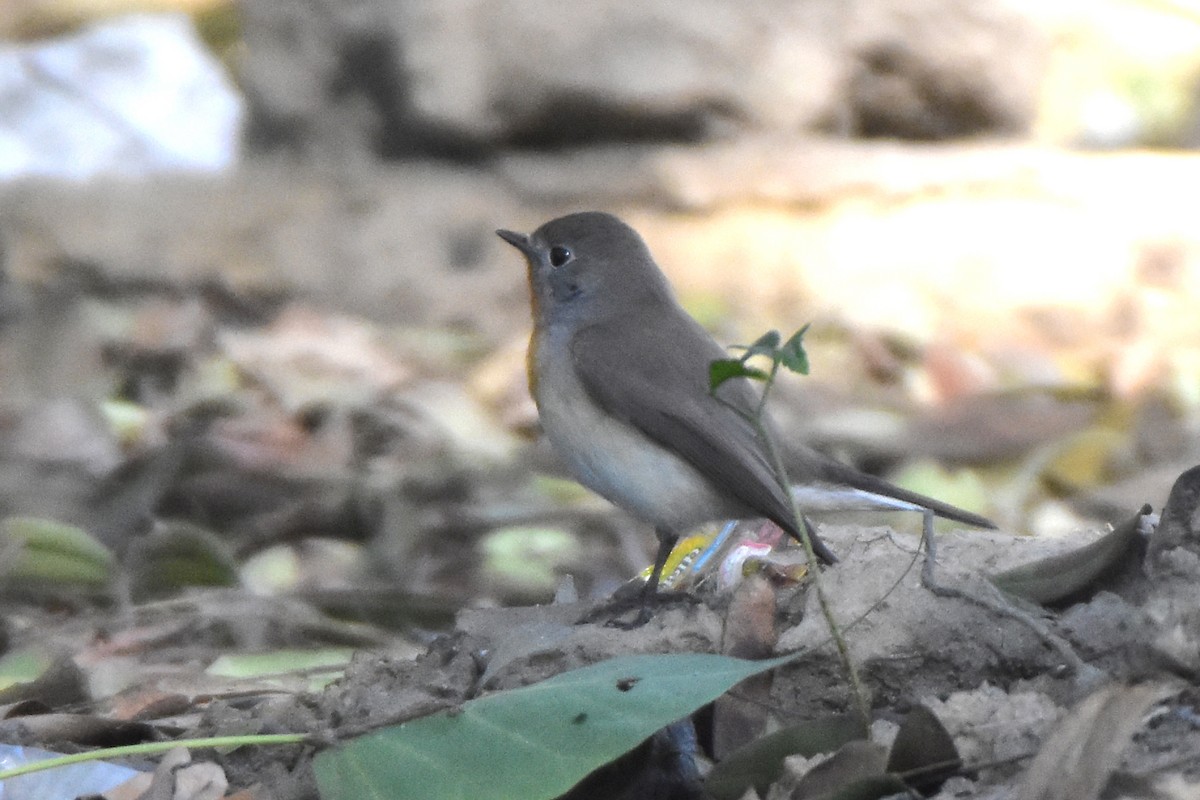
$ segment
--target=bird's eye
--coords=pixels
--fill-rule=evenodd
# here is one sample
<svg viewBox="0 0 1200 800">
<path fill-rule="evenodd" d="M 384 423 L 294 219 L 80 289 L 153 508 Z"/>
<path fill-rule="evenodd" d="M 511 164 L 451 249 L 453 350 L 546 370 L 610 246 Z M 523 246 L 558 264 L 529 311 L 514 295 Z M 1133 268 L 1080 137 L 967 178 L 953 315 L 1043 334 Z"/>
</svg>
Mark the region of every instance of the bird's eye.
<svg viewBox="0 0 1200 800">
<path fill-rule="evenodd" d="M 553 246 L 550 251 L 550 262 L 553 267 L 560 267 L 572 258 L 572 253 L 570 249 L 563 246 Z"/>
</svg>

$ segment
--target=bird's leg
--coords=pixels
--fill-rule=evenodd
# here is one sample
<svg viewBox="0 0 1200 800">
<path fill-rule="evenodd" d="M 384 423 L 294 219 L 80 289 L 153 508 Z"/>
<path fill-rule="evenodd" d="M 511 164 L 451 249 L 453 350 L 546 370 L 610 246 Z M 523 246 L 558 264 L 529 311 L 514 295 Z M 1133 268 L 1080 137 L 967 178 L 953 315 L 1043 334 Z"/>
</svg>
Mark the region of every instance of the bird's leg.
<svg viewBox="0 0 1200 800">
<path fill-rule="evenodd" d="M 663 569 L 670 554 L 679 538 L 678 534 L 664 528 L 658 527 L 654 530 L 659 543 L 651 574 L 643 588 L 638 615 L 631 623 L 617 624 L 617 626 L 629 629 L 639 627 L 647 623 L 651 617 L 651 609 L 657 598 L 657 591 Z"/>
<path fill-rule="evenodd" d="M 922 534 L 926 550 L 926 555 L 922 570 L 922 583 L 931 590 L 938 585 L 934 572 L 937 558 L 934 534 L 934 514 L 932 510 L 926 509 L 923 513 L 923 525 Z"/>
<path fill-rule="evenodd" d="M 606 622 L 607 626 L 625 629 L 637 628 L 648 622 L 651 617 L 651 610 L 657 603 L 660 597 L 658 589 L 666 562 L 679 537 L 674 531 L 656 527 L 658 548 L 650 576 L 637 594 L 620 592 L 601 606 L 593 609 L 580 620 L 580 622 L 592 622 L 603 616 L 614 613 L 626 613 L 636 601 L 638 610 L 637 616 L 631 621 L 624 622 L 614 618 Z"/>
<path fill-rule="evenodd" d="M 642 606 L 639 616 L 640 623 L 644 624 L 649 618 L 649 608 L 653 603 L 665 564 L 679 537 L 678 534 L 664 528 L 658 527 L 655 532 L 659 544 L 652 571 L 643 590 L 642 599 Z"/>
</svg>

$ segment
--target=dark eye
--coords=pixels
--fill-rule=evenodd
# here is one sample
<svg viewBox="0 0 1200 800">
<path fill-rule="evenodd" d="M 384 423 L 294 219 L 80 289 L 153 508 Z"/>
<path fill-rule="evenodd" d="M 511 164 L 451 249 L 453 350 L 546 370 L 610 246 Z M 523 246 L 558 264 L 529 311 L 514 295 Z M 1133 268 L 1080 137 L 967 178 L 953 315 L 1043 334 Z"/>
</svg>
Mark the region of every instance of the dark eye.
<svg viewBox="0 0 1200 800">
<path fill-rule="evenodd" d="M 572 253 L 569 248 L 562 246 L 553 246 L 550 251 L 550 262 L 553 267 L 560 267 L 572 258 Z"/>
</svg>

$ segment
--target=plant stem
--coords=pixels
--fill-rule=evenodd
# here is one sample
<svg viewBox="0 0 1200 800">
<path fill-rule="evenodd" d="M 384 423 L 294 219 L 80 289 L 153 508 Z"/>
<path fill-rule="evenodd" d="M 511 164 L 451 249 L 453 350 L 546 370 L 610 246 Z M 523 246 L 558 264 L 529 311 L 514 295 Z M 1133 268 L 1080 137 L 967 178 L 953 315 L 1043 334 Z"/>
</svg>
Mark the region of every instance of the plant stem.
<svg viewBox="0 0 1200 800">
<path fill-rule="evenodd" d="M 813 549 L 808 523 L 802 517 L 790 488 L 786 470 L 773 439 L 768 433 L 762 420 L 768 395 L 776 379 L 781 361 L 776 357 L 765 380 L 761 397 L 753 415 L 749 415 L 728 403 L 725 404 L 748 420 L 765 445 L 776 480 L 788 499 L 795 526 L 800 533 L 800 540 L 805 552 L 808 568 L 822 612 L 839 655 L 847 674 L 857 711 L 866 730 L 871 725 L 870 706 L 845 640 L 834 616 L 832 607 L 823 588 L 818 559 Z"/>
<path fill-rule="evenodd" d="M 261 734 L 202 738 L 147 743 L 107 748 L 91 751 L 60 756 L 28 763 L 0 772 L 0 781 L 40 771 L 67 766 L 73 764 L 134 755 L 144 755 L 170 751 L 177 747 L 199 748 L 204 747 L 234 747 L 248 745 L 277 745 L 302 743 L 311 738 L 305 734 Z"/>
</svg>

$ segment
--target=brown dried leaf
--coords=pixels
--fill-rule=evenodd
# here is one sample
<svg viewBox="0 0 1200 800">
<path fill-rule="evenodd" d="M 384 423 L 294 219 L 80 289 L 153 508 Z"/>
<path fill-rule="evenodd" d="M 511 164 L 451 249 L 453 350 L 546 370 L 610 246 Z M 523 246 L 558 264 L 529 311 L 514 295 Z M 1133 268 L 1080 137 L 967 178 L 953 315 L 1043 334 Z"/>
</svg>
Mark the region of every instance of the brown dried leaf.
<svg viewBox="0 0 1200 800">
<path fill-rule="evenodd" d="M 1150 706 L 1177 690 L 1160 682 L 1131 687 L 1112 685 L 1100 689 L 1083 700 L 1055 727 L 1028 768 L 1017 795 L 1018 800 L 1096 800 L 1119 763 L 1119 756 L 1143 722 L 1143 717 Z"/>
</svg>

